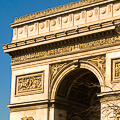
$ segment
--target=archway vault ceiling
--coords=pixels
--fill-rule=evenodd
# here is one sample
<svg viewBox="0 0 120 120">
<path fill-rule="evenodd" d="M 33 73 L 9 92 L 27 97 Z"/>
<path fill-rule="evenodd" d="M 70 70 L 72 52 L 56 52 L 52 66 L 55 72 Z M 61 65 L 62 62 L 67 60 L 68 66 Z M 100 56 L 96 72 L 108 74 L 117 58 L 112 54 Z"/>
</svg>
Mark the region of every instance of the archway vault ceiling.
<svg viewBox="0 0 120 120">
<path fill-rule="evenodd" d="M 98 98 L 95 97 L 97 97 L 96 93 L 99 92 L 100 92 L 100 85 L 96 76 L 90 71 L 86 69 L 79 69 L 81 68 L 77 69 L 73 71 L 63 78 L 62 82 L 58 90 L 58 92 L 57 96 L 67 99 L 68 101 L 72 101 L 79 102 L 81 103 L 89 106 L 94 104 L 94 100 Z"/>
</svg>

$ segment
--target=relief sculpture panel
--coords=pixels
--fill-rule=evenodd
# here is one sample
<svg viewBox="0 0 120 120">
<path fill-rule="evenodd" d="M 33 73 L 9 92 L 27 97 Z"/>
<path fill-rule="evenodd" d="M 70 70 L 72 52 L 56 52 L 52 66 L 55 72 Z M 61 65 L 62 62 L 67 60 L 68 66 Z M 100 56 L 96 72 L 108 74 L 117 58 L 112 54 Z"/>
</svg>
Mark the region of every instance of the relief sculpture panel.
<svg viewBox="0 0 120 120">
<path fill-rule="evenodd" d="M 87 58 L 83 59 L 83 60 L 91 63 L 97 67 L 101 72 L 104 77 L 105 77 L 105 72 L 106 74 L 105 70 L 106 72 L 106 56 L 104 55 L 98 55 L 100 56 L 96 56 L 89 58 Z"/>
<path fill-rule="evenodd" d="M 120 58 L 118 59 L 112 60 L 112 82 L 119 82 L 120 80 Z"/>
<path fill-rule="evenodd" d="M 41 51 L 43 50 L 29 53 L 24 54 L 26 55 L 21 55 L 12 57 L 12 64 L 20 63 L 33 60 L 44 59 L 51 57 L 57 56 L 59 55 L 68 54 L 75 51 L 79 50 L 79 52 L 82 50 L 89 49 L 93 48 L 100 47 L 107 45 L 112 45 L 110 44 L 118 43 L 120 42 L 119 38 L 120 38 L 119 34 L 118 36 L 114 36 L 106 38 L 99 39 L 95 40 L 85 40 L 81 42 L 69 44 L 70 45 L 66 45 L 60 46 L 59 44 L 59 47 L 55 48 L 47 49 L 43 51 Z"/>
<path fill-rule="evenodd" d="M 37 92 L 41 93 L 42 91 L 43 93 L 43 80 L 44 72 L 39 72 L 41 73 L 34 73 L 26 75 L 16 76 L 16 85 L 17 83 L 16 88 L 16 95 L 25 95 L 26 93 L 29 94 L 33 94 Z"/>
</svg>

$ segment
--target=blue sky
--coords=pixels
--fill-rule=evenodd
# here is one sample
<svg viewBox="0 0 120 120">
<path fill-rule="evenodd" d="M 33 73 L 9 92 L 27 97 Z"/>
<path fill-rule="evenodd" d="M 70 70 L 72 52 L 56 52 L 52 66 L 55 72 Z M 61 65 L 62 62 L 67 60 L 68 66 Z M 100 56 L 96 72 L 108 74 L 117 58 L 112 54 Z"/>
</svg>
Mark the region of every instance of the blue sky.
<svg viewBox="0 0 120 120">
<path fill-rule="evenodd" d="M 75 2 L 79 0 L 0 0 L 0 120 L 9 120 L 9 109 L 5 105 L 10 103 L 10 99 L 11 77 L 11 76 L 10 57 L 11 56 L 9 56 L 3 52 L 2 47 L 1 45 L 6 44 L 11 42 L 12 36 L 12 29 L 9 24 L 13 22 L 15 17 L 25 16 L 23 15 L 28 14 L 30 14 L 39 11 L 45 10 L 49 8 L 53 8 L 59 6 L 59 5 L 63 5 L 67 4 L 71 2 Z"/>
</svg>

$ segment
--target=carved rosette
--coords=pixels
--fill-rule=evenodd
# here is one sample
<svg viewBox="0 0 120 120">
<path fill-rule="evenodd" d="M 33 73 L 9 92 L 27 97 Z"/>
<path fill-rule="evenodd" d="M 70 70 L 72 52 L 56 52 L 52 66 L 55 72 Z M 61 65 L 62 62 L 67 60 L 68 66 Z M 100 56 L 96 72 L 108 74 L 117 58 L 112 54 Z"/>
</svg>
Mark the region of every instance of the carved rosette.
<svg viewBox="0 0 120 120">
<path fill-rule="evenodd" d="M 93 12 L 91 11 L 89 11 L 88 14 L 89 17 L 92 17 L 93 16 Z"/>
<path fill-rule="evenodd" d="M 120 8 L 120 5 L 116 4 L 118 5 L 115 5 L 115 9 L 117 12 Z"/>
<path fill-rule="evenodd" d="M 106 12 L 106 8 L 102 8 L 101 11 L 102 14 L 105 14 Z"/>
<path fill-rule="evenodd" d="M 16 87 L 16 95 L 25 95 L 26 93 L 29 94 L 33 94 L 39 91 L 39 93 L 43 92 L 43 77 L 44 79 L 43 75 L 44 77 L 44 72 L 39 72 L 41 73 L 34 73 L 26 75 L 24 75 L 16 76 L 16 84 L 17 82 Z"/>
<path fill-rule="evenodd" d="M 80 15 L 78 14 L 75 15 L 75 20 L 79 20 L 80 19 Z"/>
</svg>

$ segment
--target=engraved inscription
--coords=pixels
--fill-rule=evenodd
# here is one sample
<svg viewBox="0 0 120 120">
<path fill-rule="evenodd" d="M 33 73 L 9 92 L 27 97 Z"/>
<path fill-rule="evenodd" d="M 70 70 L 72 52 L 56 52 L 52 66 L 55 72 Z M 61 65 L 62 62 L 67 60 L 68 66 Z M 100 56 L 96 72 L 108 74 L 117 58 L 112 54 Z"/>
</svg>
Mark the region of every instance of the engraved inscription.
<svg viewBox="0 0 120 120">
<path fill-rule="evenodd" d="M 41 72 L 39 73 L 33 73 L 28 75 L 24 75 L 18 76 L 16 78 L 17 82 L 16 95 L 23 94 L 27 92 L 27 93 L 31 92 L 30 93 L 37 91 L 43 92 L 43 74 L 45 73 Z"/>
</svg>

